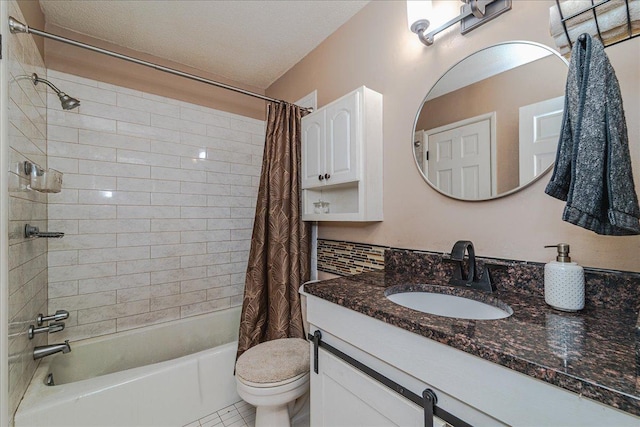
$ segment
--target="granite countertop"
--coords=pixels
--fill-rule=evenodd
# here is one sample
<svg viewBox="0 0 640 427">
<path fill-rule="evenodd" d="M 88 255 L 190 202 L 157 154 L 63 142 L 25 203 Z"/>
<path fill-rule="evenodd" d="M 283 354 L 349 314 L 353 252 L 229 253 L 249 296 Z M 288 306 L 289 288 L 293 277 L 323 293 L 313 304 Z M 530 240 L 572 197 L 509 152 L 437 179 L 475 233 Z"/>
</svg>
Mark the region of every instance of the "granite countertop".
<svg viewBox="0 0 640 427">
<path fill-rule="evenodd" d="M 637 352 L 640 347 L 637 311 L 604 309 L 587 305 L 580 313 L 568 313 L 556 310 L 545 304 L 543 293 L 522 292 L 514 288 L 500 289 L 490 295 L 509 305 L 513 310 L 511 317 L 495 320 L 467 320 L 426 314 L 397 305 L 385 297 L 385 289 L 394 286 L 414 288 L 416 284 L 406 280 L 406 276 L 390 272 L 379 271 L 334 279 L 305 285 L 305 291 L 310 294 L 487 360 L 635 415 L 640 417 L 640 358 Z M 482 292 L 456 288 L 452 293 L 474 293 L 481 300 L 487 296 Z M 436 278 L 427 283 L 448 286 L 444 280 Z"/>
</svg>

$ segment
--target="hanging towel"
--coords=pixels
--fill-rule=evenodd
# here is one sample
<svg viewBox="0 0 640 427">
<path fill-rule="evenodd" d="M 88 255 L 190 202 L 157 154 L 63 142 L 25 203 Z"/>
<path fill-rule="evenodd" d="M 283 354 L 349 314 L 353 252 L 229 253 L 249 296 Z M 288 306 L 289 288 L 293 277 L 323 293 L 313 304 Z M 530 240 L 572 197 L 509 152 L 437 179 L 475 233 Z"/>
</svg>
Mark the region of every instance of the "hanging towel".
<svg viewBox="0 0 640 427">
<path fill-rule="evenodd" d="M 554 171 L 545 193 L 567 202 L 563 215 L 563 220 L 604 235 L 640 235 L 640 210 L 633 180 L 627 130 L 620 91 L 617 79 L 600 41 L 584 33 L 584 41 L 576 42 L 572 50 L 565 96 L 565 105 L 561 135 L 559 140 Z"/>
</svg>

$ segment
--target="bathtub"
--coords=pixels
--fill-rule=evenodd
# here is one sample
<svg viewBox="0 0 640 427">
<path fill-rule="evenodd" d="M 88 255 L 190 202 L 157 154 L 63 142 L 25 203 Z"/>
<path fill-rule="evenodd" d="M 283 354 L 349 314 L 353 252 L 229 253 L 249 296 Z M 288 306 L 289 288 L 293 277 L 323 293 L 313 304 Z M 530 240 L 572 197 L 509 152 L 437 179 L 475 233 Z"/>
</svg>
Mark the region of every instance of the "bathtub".
<svg viewBox="0 0 640 427">
<path fill-rule="evenodd" d="M 240 307 L 109 336 L 71 342 L 72 352 L 65 354 L 60 353 L 43 359 L 15 415 L 15 427 L 60 426 L 166 426 L 179 427 L 239 401 L 233 374 L 235 359 L 240 312 Z M 50 373 L 53 377 L 54 387 L 44 384 Z"/>
</svg>

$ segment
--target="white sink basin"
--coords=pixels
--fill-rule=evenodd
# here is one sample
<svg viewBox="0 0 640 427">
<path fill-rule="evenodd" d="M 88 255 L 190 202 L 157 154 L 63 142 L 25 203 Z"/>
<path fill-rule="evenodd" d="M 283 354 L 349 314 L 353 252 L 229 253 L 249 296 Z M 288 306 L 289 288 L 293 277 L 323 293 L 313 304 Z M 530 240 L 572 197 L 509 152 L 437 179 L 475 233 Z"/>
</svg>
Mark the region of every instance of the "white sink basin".
<svg viewBox="0 0 640 427">
<path fill-rule="evenodd" d="M 393 302 L 402 306 L 425 313 L 447 317 L 480 320 L 492 320 L 505 318 L 510 316 L 514 311 L 504 304 L 505 309 L 486 303 L 472 299 L 459 296 L 432 292 L 412 291 L 391 293 L 387 298 Z"/>
</svg>

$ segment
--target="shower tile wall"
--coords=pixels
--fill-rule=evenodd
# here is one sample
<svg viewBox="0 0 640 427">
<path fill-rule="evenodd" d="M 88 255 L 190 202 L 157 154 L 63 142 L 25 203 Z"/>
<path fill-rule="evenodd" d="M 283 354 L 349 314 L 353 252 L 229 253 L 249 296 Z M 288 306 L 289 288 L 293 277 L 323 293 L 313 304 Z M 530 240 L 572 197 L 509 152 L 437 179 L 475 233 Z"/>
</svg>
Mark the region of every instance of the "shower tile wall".
<svg viewBox="0 0 640 427">
<path fill-rule="evenodd" d="M 241 305 L 264 142 L 264 121 L 257 120 L 49 70 L 49 78 L 67 93 L 82 100 L 77 110 L 63 111 L 56 96 L 48 95 L 49 166 L 64 172 L 62 193 L 49 195 L 49 230 L 66 232 L 65 238 L 49 241 L 49 310 L 66 309 L 72 312 L 65 331 L 49 337 L 53 341 L 94 337 Z"/>
<path fill-rule="evenodd" d="M 27 339 L 27 329 L 39 312 L 47 312 L 47 241 L 43 239 L 25 239 L 23 230 L 26 223 L 47 229 L 47 195 L 26 188 L 29 183 L 24 173 L 23 162 L 28 160 L 43 167 L 47 167 L 46 146 L 46 89 L 44 85 L 34 86 L 27 77 L 35 72 L 46 79 L 46 70 L 32 37 L 6 34 L 2 41 L 6 43 L 9 72 L 9 157 L 1 160 L 9 162 L 9 288 L 8 314 L 9 328 L 8 356 L 9 364 L 9 413 L 12 418 L 37 366 L 32 357 L 34 345 L 46 344 L 46 337 L 40 335 L 31 340 Z M 9 14 L 24 23 L 24 18 L 16 3 L 12 1 L 7 4 Z"/>
</svg>

